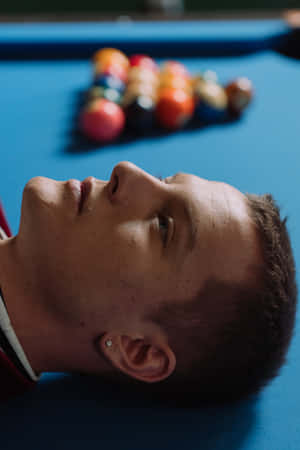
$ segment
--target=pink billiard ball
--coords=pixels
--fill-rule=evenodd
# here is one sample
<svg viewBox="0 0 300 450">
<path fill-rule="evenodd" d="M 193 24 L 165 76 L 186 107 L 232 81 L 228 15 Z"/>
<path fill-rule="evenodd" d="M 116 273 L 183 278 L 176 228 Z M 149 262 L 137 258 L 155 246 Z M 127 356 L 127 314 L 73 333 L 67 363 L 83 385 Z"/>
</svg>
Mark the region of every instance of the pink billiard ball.
<svg viewBox="0 0 300 450">
<path fill-rule="evenodd" d="M 82 132 L 89 138 L 98 142 L 105 143 L 115 140 L 121 133 L 125 125 L 125 116 L 123 110 L 117 104 L 102 98 L 95 100 L 88 104 L 86 108 L 81 113 L 79 126 Z"/>
</svg>

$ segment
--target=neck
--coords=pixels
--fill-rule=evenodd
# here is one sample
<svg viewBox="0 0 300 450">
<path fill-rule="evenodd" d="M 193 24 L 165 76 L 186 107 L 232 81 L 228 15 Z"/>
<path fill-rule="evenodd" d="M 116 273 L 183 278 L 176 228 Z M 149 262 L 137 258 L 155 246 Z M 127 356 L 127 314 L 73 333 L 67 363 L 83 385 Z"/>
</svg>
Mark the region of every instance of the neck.
<svg viewBox="0 0 300 450">
<path fill-rule="evenodd" d="M 71 329 L 67 324 L 59 322 L 54 314 L 52 305 L 47 305 L 39 290 L 38 283 L 34 278 L 35 271 L 32 270 L 31 265 L 22 260 L 18 246 L 18 237 L 16 236 L 0 242 L 0 286 L 12 326 L 32 367 L 36 374 L 43 372 L 92 372 L 103 373 L 109 371 L 110 367 L 101 358 L 92 345 L 92 341 L 95 336 L 90 336 L 84 329 Z"/>
<path fill-rule="evenodd" d="M 26 278 L 24 273 L 19 264 L 17 256 L 16 236 L 0 242 L 0 285 L 6 307 L 12 326 L 29 361 L 33 369 L 36 373 L 40 373 L 40 356 L 38 350 L 33 342 L 38 330 L 35 328 L 37 315 L 41 312 L 36 311 L 33 303 L 34 295 L 33 287 Z"/>
</svg>

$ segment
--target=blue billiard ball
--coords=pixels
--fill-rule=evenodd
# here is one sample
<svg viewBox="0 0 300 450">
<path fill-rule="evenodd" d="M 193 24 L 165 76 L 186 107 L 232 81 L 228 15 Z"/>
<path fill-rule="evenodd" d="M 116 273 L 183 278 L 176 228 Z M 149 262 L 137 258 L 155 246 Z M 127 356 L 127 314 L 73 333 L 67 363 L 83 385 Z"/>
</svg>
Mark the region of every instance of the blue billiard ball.
<svg viewBox="0 0 300 450">
<path fill-rule="evenodd" d="M 123 81 L 116 77 L 112 75 L 108 74 L 100 74 L 95 77 L 93 85 L 99 87 L 106 89 L 112 89 L 119 92 L 120 92 L 121 95 L 123 93 L 125 89 L 125 85 Z"/>
</svg>

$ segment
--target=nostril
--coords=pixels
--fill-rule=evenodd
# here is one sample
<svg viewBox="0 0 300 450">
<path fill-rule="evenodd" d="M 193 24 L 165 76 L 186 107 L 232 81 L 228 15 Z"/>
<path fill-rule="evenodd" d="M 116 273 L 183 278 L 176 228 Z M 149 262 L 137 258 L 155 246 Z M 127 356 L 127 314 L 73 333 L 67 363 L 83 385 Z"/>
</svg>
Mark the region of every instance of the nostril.
<svg viewBox="0 0 300 450">
<path fill-rule="evenodd" d="M 118 187 L 119 182 L 118 177 L 119 176 L 115 176 L 114 179 L 113 187 L 112 188 L 112 193 L 113 195 L 116 191 Z"/>
</svg>

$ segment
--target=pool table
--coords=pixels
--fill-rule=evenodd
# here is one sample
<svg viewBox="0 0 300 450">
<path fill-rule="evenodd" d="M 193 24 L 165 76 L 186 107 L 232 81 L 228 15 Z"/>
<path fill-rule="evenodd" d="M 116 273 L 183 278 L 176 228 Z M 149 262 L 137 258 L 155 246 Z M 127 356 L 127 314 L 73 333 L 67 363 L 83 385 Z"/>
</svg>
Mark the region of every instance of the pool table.
<svg viewBox="0 0 300 450">
<path fill-rule="evenodd" d="M 287 215 L 297 265 L 300 265 L 300 236 L 297 223 L 300 218 L 299 192 L 300 188 L 300 86 L 299 33 L 291 30 L 281 19 L 257 20 L 144 22 L 0 23 L 0 78 L 1 118 L 0 122 L 1 150 L 0 196 L 13 232 L 18 231 L 22 193 L 25 183 L 33 176 L 41 175 L 61 180 L 76 178 L 81 180 L 90 175 L 107 180 L 116 162 L 129 160 L 155 175 L 167 176 L 179 171 L 194 173 L 202 177 L 227 182 L 244 192 L 260 193 L 271 192 L 281 207 L 283 215 Z M 99 383 L 96 378 L 69 374 L 44 374 L 34 391 L 0 406 L 1 428 L 1 448 L 8 450 L 18 448 L 46 449 L 117 448 L 124 450 L 167 448 L 246 450 L 296 450 L 300 448 L 299 319 L 287 363 L 276 380 L 259 396 L 236 405 L 195 410 L 172 410 L 145 403 L 141 398 L 130 397 L 123 391 Z M 107 46 L 119 48 L 127 54 L 146 53 L 161 62 L 171 58 L 183 62 L 192 73 L 210 70 L 216 71 L 222 84 L 241 75 L 252 80 L 255 90 L 254 101 L 240 119 L 203 127 L 194 126 L 175 132 L 156 132 L 143 136 L 127 136 L 105 146 L 85 141 L 77 132 L 76 123 L 81 96 L 91 83 L 91 56 L 96 49 Z"/>
</svg>

